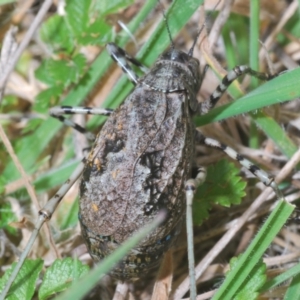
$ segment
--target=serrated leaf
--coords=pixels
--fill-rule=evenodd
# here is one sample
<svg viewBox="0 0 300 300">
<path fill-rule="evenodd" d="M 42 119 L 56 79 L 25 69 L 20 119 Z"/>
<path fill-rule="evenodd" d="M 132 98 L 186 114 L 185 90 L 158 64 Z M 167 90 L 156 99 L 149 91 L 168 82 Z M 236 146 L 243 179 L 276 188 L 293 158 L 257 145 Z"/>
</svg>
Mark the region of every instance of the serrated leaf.
<svg viewBox="0 0 300 300">
<path fill-rule="evenodd" d="M 82 74 L 85 66 L 86 60 L 82 54 L 78 54 L 71 59 L 48 59 L 43 62 L 40 67 L 36 70 L 35 74 L 38 79 L 43 82 L 51 86 L 61 85 L 65 87 L 72 83 L 76 83 Z"/>
<path fill-rule="evenodd" d="M 84 33 L 90 21 L 89 15 L 89 11 L 91 3 L 91 0 L 84 0 L 86 1 L 78 0 L 70 0 L 66 1 L 66 14 L 65 18 L 68 25 L 74 36 L 79 37 Z"/>
<path fill-rule="evenodd" d="M 266 273 L 266 266 L 261 259 L 258 263 L 252 270 L 248 276 L 248 278 L 245 282 L 241 289 L 239 289 L 233 299 L 236 300 L 256 300 L 259 294 L 257 291 L 263 286 L 266 281 L 267 278 Z M 230 260 L 230 270 L 233 270 L 237 264 L 239 259 L 239 258 L 235 257 Z M 229 274 L 229 270 L 226 275 Z"/>
<path fill-rule="evenodd" d="M 89 45 L 87 44 L 97 45 L 95 44 L 103 45 L 112 40 L 112 31 L 111 26 L 110 26 L 102 20 L 100 19 L 95 19 L 93 23 L 89 24 L 81 35 L 77 37 L 79 43 L 83 45 Z"/>
<path fill-rule="evenodd" d="M 64 87 L 68 86 L 71 82 L 74 82 L 76 78 L 76 74 L 74 74 L 74 70 L 76 73 L 76 68 L 74 68 L 74 63 L 70 60 L 66 60 L 60 59 L 62 60 L 56 60 L 50 59 L 46 61 L 46 68 L 50 77 L 52 77 L 55 85 L 63 85 Z"/>
<path fill-rule="evenodd" d="M 86 58 L 83 54 L 79 53 L 73 57 L 74 68 L 76 71 L 76 77 L 74 82 L 77 83 L 79 79 L 80 79 L 84 72 L 86 65 Z"/>
<path fill-rule="evenodd" d="M 44 277 L 43 282 L 40 288 L 39 293 L 39 299 L 45 299 L 51 295 L 60 292 L 64 290 L 68 287 L 76 280 L 80 277 L 85 274 L 89 271 L 89 266 L 82 264 L 82 262 L 76 259 L 67 258 L 62 260 L 56 260 L 47 270 Z"/>
<path fill-rule="evenodd" d="M 44 22 L 39 32 L 42 40 L 54 51 L 65 51 L 71 53 L 75 47 L 74 42 L 74 38 L 72 32 L 68 26 L 66 25 L 64 17 L 58 15 L 54 15 Z"/>
<path fill-rule="evenodd" d="M 33 106 L 33 110 L 40 113 L 48 113 L 49 107 L 49 106 L 53 106 L 56 105 L 60 97 L 64 90 L 62 85 L 55 85 L 57 86 L 52 86 L 39 93 L 36 97 L 35 102 Z"/>
<path fill-rule="evenodd" d="M 48 60 L 43 60 L 39 67 L 35 70 L 35 77 L 42 82 L 46 83 L 47 85 L 51 86 L 55 84 L 55 78 L 52 77 L 54 76 L 50 76 L 50 74 L 48 72 L 48 68 L 47 63 L 48 65 Z"/>
<path fill-rule="evenodd" d="M 28 300 L 32 299 L 35 289 L 35 284 L 43 265 L 43 260 L 39 259 L 34 260 L 26 259 L 22 267 L 13 283 L 7 296 L 5 299 L 8 300 Z M 0 294 L 3 289 L 13 269 L 17 263 L 13 263 L 11 268 L 7 270 L 3 276 L 0 280 Z"/>
<path fill-rule="evenodd" d="M 108 1 L 98 0 L 99 1 L 95 1 L 95 6 L 97 6 L 99 7 L 99 11 L 101 11 L 101 14 L 104 15 L 110 14 L 116 12 L 121 9 L 130 5 L 131 4 L 135 3 L 134 2 L 133 0 L 112 0 Z"/>
<path fill-rule="evenodd" d="M 72 83 L 77 83 L 83 74 L 85 69 L 86 63 L 86 59 L 83 54 L 78 54 L 71 60 L 58 60 L 50 59 L 43 61 L 40 67 L 36 70 L 35 75 L 39 80 L 44 82 L 49 85 L 49 88 L 41 92 L 37 95 L 35 103 L 33 107 L 34 110 L 41 113 L 47 113 L 49 106 L 53 106 L 56 105 L 58 100 L 61 96 L 64 90 Z"/>
<path fill-rule="evenodd" d="M 66 8 L 66 21 L 72 31 L 73 36 L 75 37 L 78 43 L 83 45 L 94 44 L 98 44 L 102 45 L 112 40 L 112 30 L 111 26 L 106 23 L 103 16 L 103 12 L 100 8 L 102 7 L 96 0 L 96 3 L 90 0 L 86 1 L 76 0 L 78 1 L 69 1 Z M 116 7 L 121 7 L 120 3 Z"/>
<path fill-rule="evenodd" d="M 195 198 L 193 205 L 193 218 L 195 223 L 197 224 L 201 223 L 204 219 L 208 217 L 208 211 L 213 203 L 228 207 L 232 204 L 238 204 L 241 202 L 241 198 L 245 196 L 245 191 L 244 191 L 246 184 L 241 178 L 238 174 L 240 169 L 236 168 L 233 163 L 232 163 L 227 160 L 222 160 L 215 165 L 208 167 L 207 172 L 207 176 L 206 180 L 203 185 L 198 188 L 196 193 Z"/>
</svg>

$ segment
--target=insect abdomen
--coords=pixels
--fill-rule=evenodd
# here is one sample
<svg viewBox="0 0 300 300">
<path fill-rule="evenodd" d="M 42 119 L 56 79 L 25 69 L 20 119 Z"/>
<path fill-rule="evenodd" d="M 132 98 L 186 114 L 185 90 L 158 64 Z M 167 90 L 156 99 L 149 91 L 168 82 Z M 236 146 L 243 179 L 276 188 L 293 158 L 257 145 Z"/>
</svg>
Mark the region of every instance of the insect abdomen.
<svg viewBox="0 0 300 300">
<path fill-rule="evenodd" d="M 191 144 L 187 145 L 186 139 L 190 137 L 191 130 L 186 122 L 183 107 L 185 93 L 174 95 L 148 89 L 144 87 L 137 87 L 124 103 L 108 120 L 96 140 L 84 170 L 80 188 L 80 221 L 83 233 L 91 256 L 97 261 L 103 259 L 139 229 L 153 219 L 156 214 L 162 209 L 167 210 L 167 220 L 134 249 L 130 253 L 113 271 L 112 275 L 120 279 L 133 278 L 148 269 L 155 267 L 161 259 L 164 252 L 168 250 L 178 235 L 185 212 L 184 193 L 184 182 L 190 175 Z"/>
</svg>

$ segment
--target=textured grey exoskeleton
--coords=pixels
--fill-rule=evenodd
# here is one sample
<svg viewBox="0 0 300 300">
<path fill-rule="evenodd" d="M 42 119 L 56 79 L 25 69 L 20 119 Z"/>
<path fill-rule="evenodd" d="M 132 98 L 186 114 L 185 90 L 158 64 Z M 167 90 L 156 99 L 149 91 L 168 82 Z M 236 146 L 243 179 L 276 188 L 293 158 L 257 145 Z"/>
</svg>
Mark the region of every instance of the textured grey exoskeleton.
<svg viewBox="0 0 300 300">
<path fill-rule="evenodd" d="M 197 108 L 196 94 L 200 86 L 199 62 L 191 56 L 173 48 L 164 53 L 144 77 L 139 79 L 134 91 L 128 96 L 123 105 L 113 112 L 97 137 L 86 163 L 80 186 L 80 220 L 82 231 L 90 253 L 93 259 L 97 261 L 108 255 L 139 229 L 150 221 L 162 209 L 167 210 L 167 220 L 135 248 L 130 253 L 112 272 L 114 276 L 121 279 L 139 277 L 147 270 L 158 265 L 164 252 L 169 249 L 181 229 L 185 214 L 185 182 L 191 177 L 191 166 L 194 155 L 194 140 L 195 132 L 191 117 Z"/>
</svg>

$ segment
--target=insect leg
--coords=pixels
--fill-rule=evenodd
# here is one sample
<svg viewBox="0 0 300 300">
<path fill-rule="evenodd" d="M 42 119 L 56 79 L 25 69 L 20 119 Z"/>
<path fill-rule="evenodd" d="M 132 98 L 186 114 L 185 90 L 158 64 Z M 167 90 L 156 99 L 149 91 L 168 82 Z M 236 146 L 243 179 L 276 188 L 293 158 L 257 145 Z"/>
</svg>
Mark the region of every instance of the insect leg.
<svg viewBox="0 0 300 300">
<path fill-rule="evenodd" d="M 274 191 L 279 199 L 284 197 L 283 196 L 272 176 L 271 176 L 266 172 L 235 151 L 235 150 L 220 142 L 211 138 L 208 138 L 204 136 L 198 131 L 197 130 L 196 138 L 197 142 L 210 147 L 216 148 L 222 151 L 227 154 L 227 155 L 233 159 L 237 160 L 241 165 L 245 167 L 251 172 L 262 182 L 267 186 L 271 186 Z"/>
<path fill-rule="evenodd" d="M 89 140 L 94 141 L 95 139 L 95 135 L 76 123 L 69 119 L 64 117 L 64 115 L 75 114 L 87 114 L 100 115 L 109 116 L 113 111 L 114 110 L 101 108 L 83 107 L 82 107 L 60 106 L 62 107 L 52 107 L 49 111 L 50 115 L 66 125 L 73 128 L 77 131 L 85 135 Z"/>
<path fill-rule="evenodd" d="M 137 76 L 128 63 L 128 61 L 140 68 L 144 73 L 149 72 L 148 68 L 143 65 L 136 59 L 125 52 L 124 50 L 113 43 L 108 43 L 106 47 L 110 55 L 118 64 L 127 75 L 129 79 L 132 83 L 136 85 L 138 82 L 138 78 Z"/>
<path fill-rule="evenodd" d="M 229 71 L 227 75 L 223 78 L 221 83 L 207 100 L 200 104 L 200 113 L 203 114 L 207 113 L 207 112 L 213 108 L 230 85 L 231 83 L 239 77 L 245 74 L 248 74 L 262 80 L 269 80 L 277 76 L 278 76 L 278 74 L 272 75 L 267 73 L 263 73 L 252 70 L 249 66 L 245 65 L 240 65 L 242 66 L 237 66 L 230 71 Z"/>
<path fill-rule="evenodd" d="M 186 217 L 187 238 L 188 250 L 189 271 L 190 283 L 190 299 L 195 300 L 197 295 L 196 284 L 195 271 L 194 252 L 193 231 L 192 208 L 192 204 L 195 192 L 198 186 L 204 182 L 206 178 L 206 169 L 202 167 L 198 167 L 197 174 L 196 178 L 190 179 L 185 183 L 186 201 L 187 208 Z"/>
</svg>

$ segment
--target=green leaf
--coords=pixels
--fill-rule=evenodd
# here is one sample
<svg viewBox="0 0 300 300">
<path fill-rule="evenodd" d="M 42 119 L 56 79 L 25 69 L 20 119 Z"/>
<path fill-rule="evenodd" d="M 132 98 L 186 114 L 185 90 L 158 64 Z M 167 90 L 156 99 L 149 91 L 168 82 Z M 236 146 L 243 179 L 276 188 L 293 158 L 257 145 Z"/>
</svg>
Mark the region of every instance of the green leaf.
<svg viewBox="0 0 300 300">
<path fill-rule="evenodd" d="M 47 113 L 50 105 L 56 105 L 63 92 L 69 85 L 73 83 L 77 83 L 83 74 L 85 69 L 86 63 L 86 58 L 81 54 L 76 54 L 73 58 L 69 60 L 63 59 L 59 60 L 49 59 L 45 60 L 35 72 L 36 77 L 41 81 L 49 85 L 49 88 L 41 92 L 37 95 L 35 105 L 34 103 L 33 109 L 41 113 Z"/>
<path fill-rule="evenodd" d="M 86 57 L 82 54 L 79 53 L 73 57 L 73 62 L 74 66 L 73 67 L 76 72 L 76 74 L 75 78 L 74 83 L 77 83 L 81 77 L 84 73 L 86 65 Z"/>
<path fill-rule="evenodd" d="M 60 292 L 64 290 L 72 284 L 76 280 L 80 277 L 88 272 L 89 268 L 87 265 L 83 265 L 82 262 L 76 259 L 68 258 L 61 260 L 56 260 L 47 270 L 44 277 L 43 282 L 40 288 L 39 293 L 39 299 L 45 299 L 51 295 Z"/>
<path fill-rule="evenodd" d="M 243 299 L 251 300 L 255 300 L 259 294 L 258 290 L 261 288 L 266 281 L 267 276 L 266 275 L 266 266 L 261 259 L 248 275 L 248 278 L 241 287 L 236 294 L 233 299 L 236 300 L 245 300 Z M 230 261 L 230 271 L 226 273 L 229 274 L 238 265 L 239 255 L 238 259 L 237 257 L 233 257 Z"/>
<path fill-rule="evenodd" d="M 36 100 L 33 106 L 33 110 L 40 113 L 44 113 L 47 114 L 49 109 L 49 105 L 56 105 L 59 99 L 59 98 L 63 92 L 63 86 L 61 85 L 55 85 L 57 86 L 52 86 L 39 93 L 36 97 Z"/>
<path fill-rule="evenodd" d="M 112 35 L 112 30 L 111 26 L 106 23 L 103 18 L 99 18 L 102 14 L 99 8 L 99 5 L 95 4 L 90 0 L 83 1 L 79 0 L 73 0 L 67 2 L 66 13 L 66 21 L 75 38 L 76 38 L 78 43 L 83 45 L 94 44 L 104 44 L 110 40 Z"/>
<path fill-rule="evenodd" d="M 215 165 L 209 166 L 207 170 L 207 177 L 204 183 L 197 190 L 195 197 L 193 211 L 193 217 L 195 224 L 200 224 L 204 219 L 208 217 L 208 211 L 213 203 L 228 207 L 232 204 L 238 204 L 241 202 L 241 198 L 245 196 L 245 191 L 244 191 L 246 184 L 241 178 L 238 174 L 240 171 L 240 169 L 235 167 L 233 163 L 232 163 L 227 160 L 221 160 Z"/>
<path fill-rule="evenodd" d="M 71 83 L 76 81 L 76 68 L 72 60 L 56 60 L 50 59 L 45 62 L 46 64 L 46 69 L 49 77 L 52 78 L 53 85 L 61 85 L 65 87 L 66 87 Z"/>
<path fill-rule="evenodd" d="M 86 28 L 84 33 L 79 36 L 78 37 L 78 42 L 83 45 L 89 45 L 87 44 L 97 45 L 95 44 L 103 45 L 111 41 L 112 37 L 112 31 L 111 26 L 110 26 L 102 20 L 100 19 L 96 19 Z"/>
<path fill-rule="evenodd" d="M 49 74 L 48 73 L 47 65 L 49 60 L 43 60 L 41 64 L 35 71 L 35 77 L 42 82 L 46 83 L 47 85 L 51 86 L 55 84 L 55 78 Z"/>
<path fill-rule="evenodd" d="M 68 25 L 71 31 L 73 32 L 74 36 L 79 37 L 84 33 L 89 22 L 89 9 L 91 4 L 91 0 L 87 0 L 83 1 L 79 0 L 69 0 L 67 1 L 66 2 L 66 14 L 65 18 Z"/>
<path fill-rule="evenodd" d="M 74 37 L 72 32 L 66 24 L 65 20 L 62 16 L 54 15 L 44 22 L 39 32 L 41 38 L 47 45 L 52 51 L 65 51 L 70 54 L 73 50 L 75 46 L 74 41 Z"/>
<path fill-rule="evenodd" d="M 130 5 L 134 3 L 134 1 L 132 0 L 112 0 L 108 1 L 98 0 L 99 1 L 95 1 L 95 6 L 97 6 L 102 15 L 105 15 L 110 14 L 116 12 L 121 9 Z"/>
<path fill-rule="evenodd" d="M 65 88 L 71 83 L 76 83 L 80 78 L 83 73 L 86 62 L 84 55 L 78 54 L 71 59 L 50 59 L 44 60 L 40 66 L 35 72 L 36 78 L 50 86 L 55 86 L 60 85 Z"/>
<path fill-rule="evenodd" d="M 5 299 L 8 300 L 31 300 L 35 290 L 35 284 L 43 265 L 43 260 L 39 259 L 34 260 L 26 259 L 24 264 L 18 274 L 10 289 L 10 291 Z M 0 294 L 3 289 L 13 269 L 17 263 L 13 263 L 11 268 L 6 271 L 4 275 L 0 280 Z"/>
</svg>

